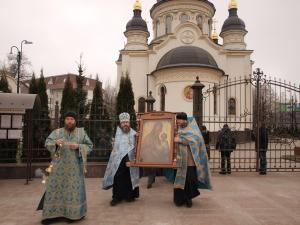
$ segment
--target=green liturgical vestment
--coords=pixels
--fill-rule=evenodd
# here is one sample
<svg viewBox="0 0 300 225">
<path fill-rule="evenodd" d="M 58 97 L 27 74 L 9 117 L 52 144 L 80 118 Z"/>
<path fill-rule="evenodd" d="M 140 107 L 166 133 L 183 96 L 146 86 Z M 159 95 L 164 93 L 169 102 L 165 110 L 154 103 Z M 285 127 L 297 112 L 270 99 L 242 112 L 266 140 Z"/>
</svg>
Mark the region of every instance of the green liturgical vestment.
<svg viewBox="0 0 300 225">
<path fill-rule="evenodd" d="M 46 184 L 46 189 L 43 207 L 43 219 L 62 217 L 74 220 L 78 220 L 85 216 L 87 209 L 85 185 L 84 177 L 87 155 L 92 149 L 93 145 L 83 128 L 77 128 L 72 132 L 70 133 L 63 128 L 53 131 L 47 139 L 45 145 L 46 147 L 51 153 L 58 152 L 59 157 L 55 158 L 52 163 L 53 167 Z M 70 149 L 69 144 L 79 144 L 79 149 L 75 150 Z M 65 144 L 61 146 L 56 146 L 56 140 L 63 139 Z"/>
</svg>

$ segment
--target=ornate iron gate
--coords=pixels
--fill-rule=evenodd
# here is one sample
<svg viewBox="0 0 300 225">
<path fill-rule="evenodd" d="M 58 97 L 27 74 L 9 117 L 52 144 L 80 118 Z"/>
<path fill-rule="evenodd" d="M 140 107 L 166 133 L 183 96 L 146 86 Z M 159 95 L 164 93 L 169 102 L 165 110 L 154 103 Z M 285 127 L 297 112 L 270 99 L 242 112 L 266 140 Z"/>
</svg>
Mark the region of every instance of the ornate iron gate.
<svg viewBox="0 0 300 225">
<path fill-rule="evenodd" d="M 259 143 L 255 137 L 259 135 L 259 131 L 258 124 L 264 123 L 268 131 L 269 141 L 267 155 L 267 167 L 268 171 L 300 171 L 300 157 L 296 152 L 295 147 L 300 145 L 299 141 L 300 135 L 300 87 L 282 80 L 267 78 L 259 68 L 251 76 L 242 78 L 226 79 L 224 82 L 208 86 L 203 89 L 203 112 L 201 119 L 210 132 L 210 140 L 211 158 L 210 160 L 212 171 L 220 171 L 220 153 L 215 147 L 217 136 L 224 124 L 228 124 L 233 132 L 237 142 L 237 146 L 231 157 L 232 171 L 257 171 L 259 160 L 257 149 L 259 149 Z"/>
</svg>

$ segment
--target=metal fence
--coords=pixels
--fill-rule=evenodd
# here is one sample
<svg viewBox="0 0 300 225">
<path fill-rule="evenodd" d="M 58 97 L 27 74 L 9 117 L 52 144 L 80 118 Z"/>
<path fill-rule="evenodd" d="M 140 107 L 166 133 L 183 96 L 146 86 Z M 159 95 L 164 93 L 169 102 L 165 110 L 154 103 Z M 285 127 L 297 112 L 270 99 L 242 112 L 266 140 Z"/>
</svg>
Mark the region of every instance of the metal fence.
<svg viewBox="0 0 300 225">
<path fill-rule="evenodd" d="M 24 118 L 24 123 L 23 139 L 19 140 L 0 140 L 0 163 L 16 163 L 18 148 L 21 153 L 20 162 L 26 163 L 28 158 L 30 158 L 30 162 L 34 163 L 39 162 L 49 162 L 51 158 L 50 152 L 45 147 L 45 140 L 54 129 L 56 129 L 55 125 L 56 123 L 55 119 L 28 118 Z M 87 119 L 78 121 L 80 127 L 84 127 L 87 133 L 94 145 L 94 149 L 88 157 L 88 162 L 105 162 L 108 160 L 112 147 L 114 130 L 116 126 L 117 120 L 113 119 L 105 120 L 93 120 Z"/>
<path fill-rule="evenodd" d="M 211 147 L 211 158 L 210 163 L 213 171 L 220 171 L 220 153 L 215 147 L 217 136 L 225 123 L 232 129 L 237 142 L 236 150 L 232 153 L 232 171 L 257 171 L 259 162 L 257 150 L 259 148 L 256 136 L 259 136 L 259 129 L 258 124 L 264 123 L 268 131 L 269 139 L 267 155 L 267 167 L 268 171 L 300 171 L 300 159 L 295 152 L 295 147 L 300 137 L 300 86 L 276 79 L 268 78 L 258 68 L 252 75 L 248 77 L 225 80 L 224 82 L 207 87 L 203 91 L 203 123 L 210 132 L 211 136 L 210 149 Z"/>
<path fill-rule="evenodd" d="M 259 147 L 255 137 L 259 134 L 258 124 L 263 122 L 268 130 L 269 136 L 269 145 L 267 153 L 267 167 L 268 171 L 300 171 L 300 160 L 294 150 L 300 136 L 300 86 L 276 79 L 268 78 L 259 69 L 250 76 L 246 77 L 226 80 L 217 84 L 211 85 L 203 89 L 201 101 L 202 107 L 201 120 L 210 132 L 211 139 L 210 144 L 211 153 L 210 166 L 213 171 L 220 171 L 220 155 L 219 151 L 215 149 L 216 139 L 219 132 L 225 123 L 233 130 L 237 143 L 237 148 L 232 154 L 232 171 L 257 171 L 258 167 L 258 156 L 256 151 Z M 24 119 L 23 148 L 21 148 L 23 155 L 21 160 L 26 163 L 28 158 L 30 162 L 50 162 L 50 155 L 44 146 L 45 141 L 50 132 L 58 126 L 59 122 L 57 119 L 43 119 L 39 117 L 34 117 L 34 113 L 28 113 Z M 113 138 L 118 121 L 117 118 L 95 120 L 89 119 L 79 120 L 79 126 L 84 127 L 87 133 L 94 144 L 94 150 L 88 158 L 88 162 L 107 162 L 112 148 Z M 9 163 L 16 162 L 17 155 L 20 155 L 20 145 L 19 141 L 13 140 L 0 141 L 0 163 Z"/>
</svg>

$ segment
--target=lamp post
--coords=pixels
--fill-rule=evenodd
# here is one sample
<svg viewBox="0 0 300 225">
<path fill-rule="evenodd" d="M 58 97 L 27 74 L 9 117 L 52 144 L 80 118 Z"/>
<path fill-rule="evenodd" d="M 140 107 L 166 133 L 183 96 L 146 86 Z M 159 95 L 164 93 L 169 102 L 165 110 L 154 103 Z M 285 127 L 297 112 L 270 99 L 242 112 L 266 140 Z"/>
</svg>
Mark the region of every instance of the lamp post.
<svg viewBox="0 0 300 225">
<path fill-rule="evenodd" d="M 229 102 L 228 95 L 228 87 L 229 75 L 225 74 L 224 76 L 226 76 L 226 86 L 225 101 L 225 114 L 226 112 L 225 117 L 225 123 L 228 123 L 228 100 Z"/>
<path fill-rule="evenodd" d="M 26 40 L 23 40 L 21 43 L 21 50 L 16 46 L 12 46 L 10 52 L 10 54 L 14 53 L 12 52 L 14 48 L 17 50 L 17 92 L 19 95 L 20 89 L 20 71 L 22 56 L 23 44 L 32 44 L 34 43 Z"/>
</svg>

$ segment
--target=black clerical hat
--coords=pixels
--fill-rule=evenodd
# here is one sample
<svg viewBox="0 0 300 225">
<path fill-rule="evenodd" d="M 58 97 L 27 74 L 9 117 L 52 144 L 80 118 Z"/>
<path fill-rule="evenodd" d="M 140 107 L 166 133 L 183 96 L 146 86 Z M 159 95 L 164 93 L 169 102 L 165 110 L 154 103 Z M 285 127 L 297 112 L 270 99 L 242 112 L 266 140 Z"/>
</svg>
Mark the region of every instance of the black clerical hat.
<svg viewBox="0 0 300 225">
<path fill-rule="evenodd" d="M 64 114 L 64 119 L 67 117 L 71 117 L 75 119 L 76 121 L 77 119 L 77 114 L 73 111 L 69 111 Z"/>
<path fill-rule="evenodd" d="M 187 120 L 185 121 L 189 120 L 187 118 L 187 114 L 183 112 L 181 112 L 176 115 L 176 119 L 181 120 Z"/>
</svg>

